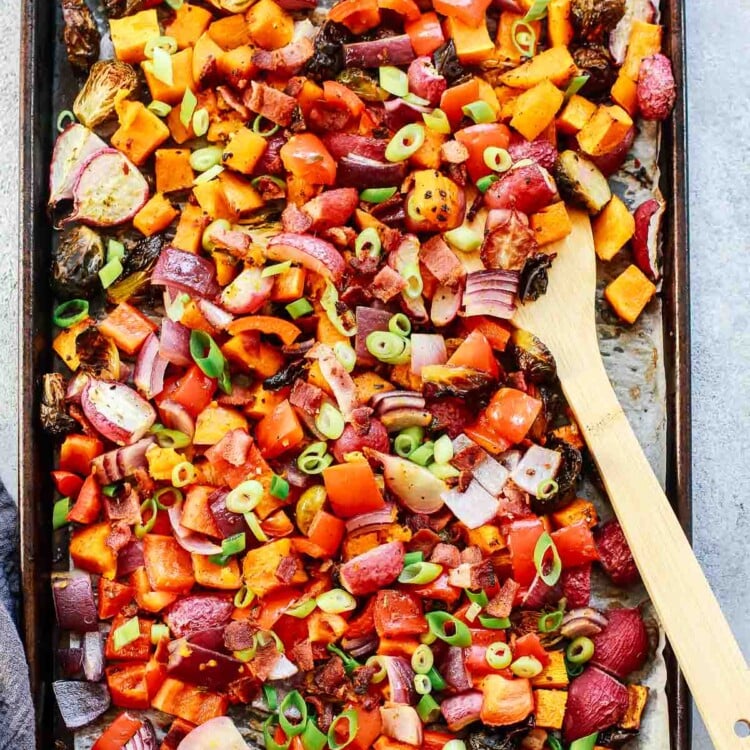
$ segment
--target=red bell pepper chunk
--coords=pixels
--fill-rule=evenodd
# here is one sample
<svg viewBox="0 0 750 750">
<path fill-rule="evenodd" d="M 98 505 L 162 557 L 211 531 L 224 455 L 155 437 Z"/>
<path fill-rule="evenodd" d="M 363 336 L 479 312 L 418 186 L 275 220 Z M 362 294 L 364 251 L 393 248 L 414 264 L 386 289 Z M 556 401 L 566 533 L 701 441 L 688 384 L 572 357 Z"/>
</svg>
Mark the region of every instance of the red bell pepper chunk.
<svg viewBox="0 0 750 750">
<path fill-rule="evenodd" d="M 526 436 L 529 430 L 536 419 L 542 407 L 542 401 L 532 397 L 521 391 L 514 388 L 500 388 L 492 398 L 485 412 L 491 429 L 497 434 L 514 444 L 521 442 Z"/>
<path fill-rule="evenodd" d="M 529 518 L 516 521 L 511 524 L 508 539 L 514 580 L 523 586 L 529 586 L 535 578 L 537 572 L 533 557 L 536 545 L 544 530 L 542 522 L 537 518 Z"/>
<path fill-rule="evenodd" d="M 445 39 L 440 21 L 436 13 L 429 12 L 422 15 L 417 19 L 413 21 L 408 21 L 405 25 L 405 30 L 417 55 L 421 56 L 426 55 L 430 55 L 444 43 Z"/>
<path fill-rule="evenodd" d="M 301 424 L 293 408 L 288 400 L 284 400 L 259 422 L 256 429 L 256 440 L 263 457 L 269 459 L 274 458 L 295 447 L 303 440 L 304 434 Z"/>
<path fill-rule="evenodd" d="M 491 0 L 433 0 L 433 8 L 439 13 L 446 16 L 455 18 L 470 26 L 475 28 L 484 22 L 487 9 L 491 3 Z"/>
<path fill-rule="evenodd" d="M 103 453 L 103 443 L 95 437 L 79 434 L 70 434 L 65 439 L 61 447 L 59 465 L 60 470 L 86 476 L 90 473 L 92 460 Z"/>
<path fill-rule="evenodd" d="M 490 344 L 482 332 L 474 329 L 459 346 L 454 353 L 448 360 L 447 365 L 464 366 L 485 372 L 496 379 L 499 374 L 499 367 Z"/>
<path fill-rule="evenodd" d="M 67 471 L 53 471 L 51 474 L 57 491 L 63 496 L 75 499 L 77 496 L 83 484 L 83 479 L 74 473 Z"/>
<path fill-rule="evenodd" d="M 103 576 L 99 578 L 98 589 L 98 614 L 100 619 L 108 619 L 118 614 L 122 608 L 131 602 L 135 594 L 135 588 L 115 581 L 106 579 Z"/>
<path fill-rule="evenodd" d="M 464 664 L 474 678 L 484 676 L 491 673 L 496 673 L 502 671 L 490 666 L 486 658 L 487 647 L 496 642 L 506 642 L 506 634 L 501 630 L 491 630 L 470 628 L 472 639 L 471 645 L 464 649 Z"/>
<path fill-rule="evenodd" d="M 551 534 L 564 568 L 577 567 L 598 560 L 599 556 L 594 539 L 592 531 L 585 522 L 580 522 L 573 525 L 559 529 Z"/>
<path fill-rule="evenodd" d="M 545 668 L 549 663 L 550 659 L 548 654 L 541 643 L 539 636 L 535 633 L 529 633 L 516 640 L 513 650 L 513 654 L 514 660 L 524 656 L 531 656 L 537 659 Z"/>
<path fill-rule="evenodd" d="M 68 513 L 67 520 L 71 522 L 75 522 L 83 524 L 90 524 L 97 520 L 100 514 L 102 506 L 102 494 L 101 489 L 94 475 L 89 475 L 83 483 L 75 503 Z"/>
<path fill-rule="evenodd" d="M 149 707 L 148 685 L 146 679 L 147 664 L 142 662 L 130 662 L 110 666 L 105 670 L 107 682 L 113 704 L 121 708 L 144 709 Z"/>
<path fill-rule="evenodd" d="M 384 507 L 385 502 L 375 480 L 374 474 L 368 463 L 363 461 L 350 462 L 327 467 L 323 472 L 323 477 L 329 500 L 334 511 L 339 517 L 348 518 L 361 514 L 375 511 Z"/>
<path fill-rule="evenodd" d="M 472 78 L 467 81 L 446 89 L 441 96 L 440 107 L 445 113 L 452 127 L 455 128 L 461 121 L 464 116 L 462 108 L 466 105 L 478 100 L 480 97 L 479 84 L 477 78 Z"/>
<path fill-rule="evenodd" d="M 324 100 L 338 108 L 346 110 L 354 117 L 358 116 L 364 111 L 365 107 L 364 102 L 349 88 L 335 81 L 327 80 L 323 83 L 324 93 Z"/>
<path fill-rule="evenodd" d="M 310 541 L 318 546 L 323 552 L 326 557 L 333 557 L 339 549 L 344 536 L 346 527 L 344 522 L 340 519 L 325 511 L 321 510 L 315 514 L 308 531 L 308 537 Z"/>
<path fill-rule="evenodd" d="M 466 163 L 469 175 L 474 182 L 492 173 L 491 168 L 484 162 L 484 152 L 488 147 L 507 148 L 510 140 L 510 132 L 506 125 L 495 123 L 482 123 L 463 128 L 455 133 L 455 139 L 465 145 L 469 152 L 469 158 Z"/>
<path fill-rule="evenodd" d="M 411 635 L 417 635 L 427 632 L 429 628 L 425 619 L 420 599 L 410 593 L 397 590 L 386 589 L 378 592 L 376 596 L 376 604 L 374 614 L 374 622 L 376 631 L 380 637 L 395 638 Z"/>
<path fill-rule="evenodd" d="M 217 381 L 205 375 L 197 365 L 193 365 L 177 382 L 169 395 L 169 399 L 179 404 L 189 412 L 191 416 L 196 417 L 211 403 L 216 387 Z"/>
<path fill-rule="evenodd" d="M 143 726 L 143 722 L 139 719 L 130 715 L 126 712 L 122 712 L 115 720 L 105 731 L 93 745 L 92 750 L 121 750 L 126 744 L 138 731 Z"/>
</svg>

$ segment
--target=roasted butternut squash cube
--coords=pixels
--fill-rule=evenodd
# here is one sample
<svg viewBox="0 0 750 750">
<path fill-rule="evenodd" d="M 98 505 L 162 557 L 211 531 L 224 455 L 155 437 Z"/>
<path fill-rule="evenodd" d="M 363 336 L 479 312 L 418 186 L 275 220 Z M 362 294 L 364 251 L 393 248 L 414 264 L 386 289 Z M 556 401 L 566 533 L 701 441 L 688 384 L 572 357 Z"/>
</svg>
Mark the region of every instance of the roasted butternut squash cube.
<svg viewBox="0 0 750 750">
<path fill-rule="evenodd" d="M 243 561 L 243 575 L 246 586 L 257 595 L 261 597 L 285 585 L 275 574 L 282 560 L 292 556 L 291 539 L 283 538 L 249 551 Z M 299 564 L 289 584 L 303 583 L 308 579 L 303 567 Z"/>
<path fill-rule="evenodd" d="M 188 204 L 184 207 L 179 219 L 174 239 L 172 241 L 172 246 L 187 252 L 197 253 L 201 246 L 203 232 L 210 222 L 210 218 L 199 206 Z"/>
<path fill-rule="evenodd" d="M 532 88 L 521 93 L 516 100 L 512 118 L 510 122 L 511 126 L 527 139 L 531 141 L 538 137 L 554 119 L 557 112 L 563 103 L 564 95 L 559 89 L 548 80 L 544 80 Z"/>
<path fill-rule="evenodd" d="M 611 106 L 600 106 L 595 113 L 578 134 L 577 138 L 581 151 L 590 156 L 600 156 L 615 150 L 623 141 L 633 126 L 633 121 L 629 114 L 621 107 L 617 105 Z"/>
<path fill-rule="evenodd" d="M 154 113 L 150 111 L 140 102 L 129 100 L 123 100 L 117 103 L 116 108 L 120 125 L 111 138 L 111 144 L 138 166 L 142 165 L 157 148 L 169 138 L 170 133 L 168 128 Z"/>
<path fill-rule="evenodd" d="M 535 234 L 538 245 L 542 246 L 562 239 L 572 232 L 572 224 L 565 203 L 561 201 L 544 208 L 530 217 L 530 225 Z"/>
<path fill-rule="evenodd" d="M 132 64 L 136 64 L 146 60 L 145 48 L 147 41 L 160 35 L 160 31 L 156 9 L 145 10 L 119 19 L 110 19 L 110 32 L 115 52 L 116 59 Z"/>
<path fill-rule="evenodd" d="M 635 231 L 635 220 L 619 197 L 614 194 L 610 201 L 593 221 L 593 234 L 596 253 L 601 260 L 608 261 L 612 259 L 632 237 Z"/>
<path fill-rule="evenodd" d="M 629 38 L 626 56 L 620 72 L 637 82 L 641 64 L 644 59 L 660 52 L 662 41 L 662 26 L 636 19 L 633 21 Z"/>
<path fill-rule="evenodd" d="M 251 175 L 255 166 L 265 150 L 268 142 L 263 137 L 246 127 L 243 127 L 233 134 L 223 153 L 222 163 L 227 167 L 241 173 Z"/>
<path fill-rule="evenodd" d="M 216 80 L 218 71 L 218 62 L 225 52 L 206 32 L 197 40 L 193 48 L 192 67 L 193 78 L 198 88 L 204 88 Z"/>
<path fill-rule="evenodd" d="M 550 0 L 547 10 L 547 20 L 548 36 L 549 42 L 551 47 L 562 46 L 568 46 L 574 38 L 574 31 L 571 19 L 571 0 Z"/>
<path fill-rule="evenodd" d="M 542 672 L 531 680 L 532 684 L 535 688 L 562 689 L 567 687 L 569 683 L 569 678 L 566 670 L 563 651 L 548 651 L 549 663 Z"/>
<path fill-rule="evenodd" d="M 516 45 L 513 40 L 513 28 L 515 23 L 520 21 L 524 18 L 524 13 L 515 13 L 511 11 L 503 11 L 500 15 L 496 40 L 497 44 L 496 53 L 499 59 L 513 63 L 517 65 L 521 63 L 521 51 Z M 541 31 L 541 23 L 538 21 L 529 22 L 529 25 L 534 31 L 538 39 Z"/>
<path fill-rule="evenodd" d="M 190 149 L 158 149 L 155 154 L 156 190 L 161 193 L 173 192 L 190 189 L 193 185 L 195 175 L 190 163 Z"/>
<path fill-rule="evenodd" d="M 576 73 L 578 69 L 570 53 L 566 47 L 553 47 L 540 53 L 527 62 L 501 76 L 500 81 L 506 85 L 516 88 L 529 89 L 547 79 L 557 86 L 564 87 Z"/>
<path fill-rule="evenodd" d="M 198 585 L 221 590 L 237 590 L 242 584 L 242 579 L 238 562 L 235 558 L 231 558 L 226 565 L 219 565 L 211 561 L 210 556 L 191 554 L 195 579 Z"/>
<path fill-rule="evenodd" d="M 645 686 L 634 684 L 627 685 L 628 697 L 628 706 L 625 714 L 620 723 L 620 727 L 624 729 L 637 731 L 640 727 L 642 715 L 649 697 L 649 688 Z"/>
<path fill-rule="evenodd" d="M 153 62 L 149 60 L 144 61 L 141 66 L 148 85 L 152 99 L 172 105 L 180 104 L 187 89 L 194 90 L 196 88 L 193 76 L 193 48 L 187 48 L 171 56 L 172 66 L 172 84 L 166 83 L 154 74 Z"/>
<path fill-rule="evenodd" d="M 571 97 L 563 109 L 557 120 L 557 126 L 562 133 L 574 135 L 582 129 L 595 113 L 597 109 L 597 105 L 582 96 L 576 94 Z"/>
<path fill-rule="evenodd" d="M 264 389 L 262 383 L 258 383 L 253 386 L 251 393 L 251 400 L 244 410 L 247 415 L 254 419 L 261 419 L 271 413 L 286 397 L 283 391 L 268 391 Z"/>
<path fill-rule="evenodd" d="M 568 505 L 552 513 L 552 519 L 556 528 L 560 528 L 574 525 L 577 523 L 584 523 L 590 528 L 596 526 L 599 520 L 595 506 L 588 500 L 581 498 L 577 498 Z"/>
<path fill-rule="evenodd" d="M 193 442 L 197 445 L 215 445 L 229 432 L 236 429 L 248 431 L 248 424 L 246 418 L 236 410 L 221 406 L 213 402 L 197 416 Z"/>
<path fill-rule="evenodd" d="M 605 297 L 620 318 L 631 324 L 635 321 L 648 303 L 654 296 L 656 292 L 656 287 L 635 265 L 631 265 L 605 288 Z"/>
<path fill-rule="evenodd" d="M 448 17 L 445 22 L 446 36 L 454 41 L 457 56 L 462 64 L 475 65 L 489 58 L 494 54 L 495 46 L 490 36 L 485 21 L 476 27 L 467 25 L 462 21 L 454 17 Z"/>
<path fill-rule="evenodd" d="M 250 44 L 252 40 L 249 26 L 244 14 L 233 14 L 215 21 L 208 27 L 208 33 L 213 40 L 216 43 L 225 50 L 231 50 L 241 46 Z"/>
<path fill-rule="evenodd" d="M 165 35 L 170 36 L 175 39 L 180 50 L 193 46 L 207 29 L 213 17 L 211 12 L 199 6 L 184 3 L 176 9 L 170 21 L 165 24 Z"/>
<path fill-rule="evenodd" d="M 258 193 L 248 181 L 231 172 L 225 171 L 219 175 L 219 181 L 222 187 L 227 203 L 233 212 L 240 216 L 263 206 L 264 202 Z"/>
<path fill-rule="evenodd" d="M 383 378 L 372 372 L 367 372 L 353 377 L 358 402 L 366 403 L 376 394 L 394 390 L 393 384 Z"/>
<path fill-rule="evenodd" d="M 179 213 L 165 197 L 162 193 L 156 193 L 149 200 L 140 210 L 133 219 L 133 226 L 145 236 L 151 236 L 166 229 L 178 215 Z"/>
<path fill-rule="evenodd" d="M 547 729 L 561 729 L 562 727 L 567 701 L 567 691 L 555 690 L 534 690 L 535 708 L 535 725 Z"/>
<path fill-rule="evenodd" d="M 236 213 L 232 210 L 227 201 L 223 190 L 218 178 L 210 181 L 194 186 L 193 190 L 193 194 L 204 213 L 205 213 L 213 219 L 226 219 L 230 221 L 235 221 L 238 217 Z"/>
<path fill-rule="evenodd" d="M 260 0 L 251 7 L 246 16 L 252 43 L 264 49 L 270 50 L 277 49 L 286 45 L 292 40 L 294 29 L 294 23 L 292 17 L 287 13 L 273 0 Z"/>
<path fill-rule="evenodd" d="M 218 72 L 221 77 L 227 80 L 228 83 L 238 89 L 244 89 L 257 72 L 257 67 L 253 61 L 256 50 L 250 45 L 242 45 L 225 52 L 218 61 Z"/>
<path fill-rule="evenodd" d="M 611 97 L 613 101 L 624 109 L 633 117 L 638 111 L 637 86 L 637 82 L 625 75 L 621 73 L 617 78 L 611 89 Z"/>
</svg>

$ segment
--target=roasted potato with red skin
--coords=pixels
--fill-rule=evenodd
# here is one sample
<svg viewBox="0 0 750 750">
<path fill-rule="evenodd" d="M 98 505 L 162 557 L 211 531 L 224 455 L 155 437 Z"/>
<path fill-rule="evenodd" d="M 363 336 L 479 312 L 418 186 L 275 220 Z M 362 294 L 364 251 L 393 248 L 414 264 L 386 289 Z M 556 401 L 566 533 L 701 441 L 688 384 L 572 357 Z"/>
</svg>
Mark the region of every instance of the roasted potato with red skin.
<svg viewBox="0 0 750 750">
<path fill-rule="evenodd" d="M 664 55 L 659 53 L 643 60 L 640 67 L 637 88 L 637 98 L 641 116 L 647 120 L 665 120 L 669 115 L 674 105 L 676 97 L 676 86 L 670 60 Z"/>
<path fill-rule="evenodd" d="M 434 232 L 444 232 L 457 227 L 462 223 L 465 215 L 466 201 L 464 192 L 456 183 L 436 170 L 422 170 L 414 172 L 414 184 L 407 196 L 407 211 L 406 224 L 408 231 L 417 233 Z"/>
<path fill-rule="evenodd" d="M 490 209 L 512 209 L 527 215 L 535 213 L 552 203 L 557 197 L 557 189 L 554 181 L 548 171 L 539 165 L 534 163 L 512 168 L 490 187 L 485 194 L 484 203 Z"/>
<path fill-rule="evenodd" d="M 589 156 L 590 160 L 607 178 L 618 171 L 623 164 L 635 139 L 636 130 L 633 125 L 618 146 L 609 152 L 598 156 Z"/>
<path fill-rule="evenodd" d="M 435 69 L 431 56 L 422 56 L 415 59 L 409 66 L 407 73 L 410 92 L 429 101 L 431 105 L 437 106 L 443 93 L 447 87 L 447 80 Z"/>
<path fill-rule="evenodd" d="M 397 541 L 381 545 L 351 559 L 341 567 L 339 576 L 342 586 L 348 591 L 356 596 L 371 594 L 385 587 L 397 579 L 403 568 L 404 548 L 402 542 Z"/>
<path fill-rule="evenodd" d="M 640 270 L 653 281 L 657 280 L 660 275 L 658 260 L 658 243 L 661 220 L 665 207 L 658 200 L 651 198 L 642 203 L 634 212 L 635 226 L 635 232 L 631 241 L 634 261 Z"/>
<path fill-rule="evenodd" d="M 359 192 L 354 188 L 340 188 L 326 191 L 304 204 L 301 210 L 310 217 L 311 221 L 310 231 L 316 232 L 333 227 L 343 226 L 349 219 L 359 203 Z"/>
<path fill-rule="evenodd" d="M 362 451 L 363 447 L 368 447 L 381 452 L 388 452 L 390 448 L 388 433 L 382 422 L 372 417 L 365 431 L 360 434 L 350 423 L 346 426 L 341 436 L 333 443 L 332 450 L 333 455 L 339 463 L 344 462 L 347 453 Z"/>
</svg>

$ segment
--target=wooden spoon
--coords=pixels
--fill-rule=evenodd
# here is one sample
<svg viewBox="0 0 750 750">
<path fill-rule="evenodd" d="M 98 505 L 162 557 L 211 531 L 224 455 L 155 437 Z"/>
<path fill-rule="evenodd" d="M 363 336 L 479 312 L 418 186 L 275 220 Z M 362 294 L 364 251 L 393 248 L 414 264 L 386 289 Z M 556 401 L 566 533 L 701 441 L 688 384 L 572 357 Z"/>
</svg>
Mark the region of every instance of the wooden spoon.
<svg viewBox="0 0 750 750">
<path fill-rule="evenodd" d="M 613 390 L 601 360 L 595 324 L 596 265 L 593 238 L 587 214 L 572 211 L 573 230 L 567 238 L 553 246 L 557 256 L 550 271 L 548 292 L 537 301 L 520 306 L 512 323 L 533 333 L 547 345 L 555 357 L 562 389 L 575 414 L 590 451 L 598 467 L 612 505 L 624 531 L 644 583 L 668 637 L 716 750 L 750 750 L 750 738 L 745 736 L 750 720 L 750 670 L 676 517 L 635 436 Z M 748 582 L 737 581 L 743 588 Z"/>
</svg>

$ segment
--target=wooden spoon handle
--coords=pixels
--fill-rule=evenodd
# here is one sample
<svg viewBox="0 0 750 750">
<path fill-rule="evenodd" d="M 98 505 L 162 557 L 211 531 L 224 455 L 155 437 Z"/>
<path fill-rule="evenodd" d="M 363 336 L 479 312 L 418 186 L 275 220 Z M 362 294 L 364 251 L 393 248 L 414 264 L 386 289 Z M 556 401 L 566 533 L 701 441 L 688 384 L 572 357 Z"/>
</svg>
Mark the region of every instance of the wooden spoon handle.
<svg viewBox="0 0 750 750">
<path fill-rule="evenodd" d="M 740 649 L 675 515 L 617 399 L 596 349 L 596 357 L 587 357 L 585 365 L 576 372 L 560 373 L 564 392 L 577 417 L 589 448 L 600 471 L 610 499 L 629 543 L 638 568 L 713 742 L 717 750 L 750 750 L 750 738 L 738 736 L 735 730 L 736 722 L 744 722 L 746 729 L 750 720 L 750 674 Z"/>
</svg>

